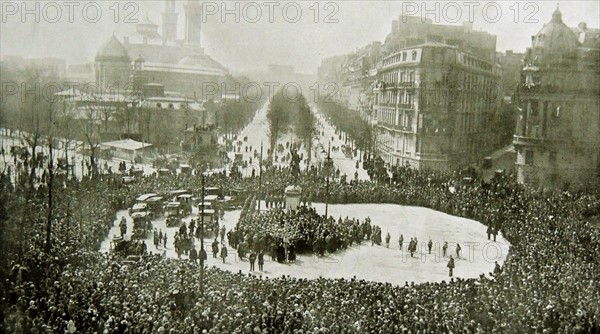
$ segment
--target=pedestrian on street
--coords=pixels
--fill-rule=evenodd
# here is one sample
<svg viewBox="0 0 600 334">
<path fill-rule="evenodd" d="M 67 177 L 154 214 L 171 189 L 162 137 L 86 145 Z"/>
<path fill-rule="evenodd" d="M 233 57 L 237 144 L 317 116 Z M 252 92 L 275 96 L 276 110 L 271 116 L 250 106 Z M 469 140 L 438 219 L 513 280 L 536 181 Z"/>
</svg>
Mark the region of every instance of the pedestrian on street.
<svg viewBox="0 0 600 334">
<path fill-rule="evenodd" d="M 218 242 L 216 238 L 215 239 L 212 243 L 212 246 L 213 258 L 217 258 L 217 255 L 219 252 Z"/>
<path fill-rule="evenodd" d="M 259 270 L 262 271 L 263 271 L 264 267 L 264 254 L 262 250 L 261 249 L 258 255 L 258 260 Z"/>
<path fill-rule="evenodd" d="M 389 248 L 390 239 L 391 239 L 390 233 L 388 232 L 386 236 L 386 248 Z"/>
<path fill-rule="evenodd" d="M 448 245 L 447 241 L 446 241 L 443 246 L 442 251 L 443 249 L 443 257 L 446 257 L 447 249 L 448 249 Z"/>
<path fill-rule="evenodd" d="M 430 255 L 431 253 L 432 246 L 433 244 L 431 238 L 428 243 L 428 251 Z"/>
<path fill-rule="evenodd" d="M 202 268 L 203 267 L 207 260 L 207 254 L 204 248 L 201 248 L 199 256 L 200 260 L 200 264 Z"/>
<path fill-rule="evenodd" d="M 255 251 L 252 251 L 249 257 L 250 267 L 250 271 L 254 271 L 255 269 L 255 264 L 257 257 L 257 253 L 256 255 Z"/>
<path fill-rule="evenodd" d="M 194 248 L 196 247 L 192 247 L 190 251 L 189 259 L 190 259 L 192 263 L 197 264 L 198 254 L 196 249 Z"/>
<path fill-rule="evenodd" d="M 449 277 L 452 277 L 453 275 L 453 269 L 455 268 L 455 264 L 454 260 L 450 254 L 450 259 L 447 265 L 447 266 L 449 269 Z"/>
<path fill-rule="evenodd" d="M 225 245 L 223 243 L 222 245 L 220 255 L 221 259 L 222 257 L 222 262 L 225 263 L 225 260 L 227 256 L 227 249 Z"/>
</svg>

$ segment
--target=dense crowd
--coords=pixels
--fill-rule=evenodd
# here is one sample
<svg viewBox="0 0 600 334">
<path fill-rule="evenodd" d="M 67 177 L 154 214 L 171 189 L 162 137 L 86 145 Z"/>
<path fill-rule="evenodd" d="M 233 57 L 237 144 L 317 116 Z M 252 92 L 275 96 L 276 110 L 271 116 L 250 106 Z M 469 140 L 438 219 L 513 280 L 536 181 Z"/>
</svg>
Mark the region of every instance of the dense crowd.
<svg viewBox="0 0 600 334">
<path fill-rule="evenodd" d="M 157 189 L 193 188 L 200 186 L 199 178 L 187 176 L 147 177 L 125 187 L 113 179 L 72 181 L 57 184 L 62 194 L 55 201 L 51 251 L 46 253 L 44 231 L 48 189 L 42 184 L 32 190 L 25 185 L 13 188 L 4 177 L 0 178 L 0 218 L 13 240 L 14 249 L 6 249 L 10 262 L 3 270 L 2 292 L 3 332 L 12 333 L 395 333 L 465 332 L 470 333 L 591 333 L 600 331 L 600 232 L 588 220 L 599 213 L 600 201 L 598 194 L 565 192 L 547 192 L 524 188 L 501 176 L 488 183 L 477 180 L 465 185 L 461 175 L 439 174 L 401 169 L 395 173 L 392 183 L 352 182 L 332 182 L 327 193 L 320 170 L 309 171 L 297 180 L 306 199 L 317 201 L 327 198 L 335 203 L 392 203 L 423 206 L 477 220 L 500 231 L 511 244 L 510 253 L 501 271 L 493 276 L 483 275 L 477 279 L 452 279 L 447 282 L 400 286 L 356 280 L 332 279 L 259 278 L 208 268 L 202 281 L 200 267 L 192 261 L 166 259 L 159 256 L 144 256 L 136 262 L 124 264 L 119 257 L 98 254 L 99 245 L 114 222 L 116 210 L 130 206 L 136 196 Z M 282 218 L 307 227 L 308 234 L 293 235 L 299 245 L 313 241 L 320 231 L 338 235 L 349 241 L 364 224 L 351 219 L 341 222 L 318 216 L 309 209 L 293 215 L 274 209 L 258 217 L 276 222 Z M 207 176 L 207 184 L 225 189 L 243 186 L 255 197 L 258 188 L 256 178 L 232 180 L 221 174 Z M 264 187 L 275 194 L 283 191 L 290 171 L 274 168 L 263 175 Z M 262 225 L 252 218 L 258 214 L 246 206 L 243 220 L 238 226 L 243 235 L 259 235 Z"/>
<path fill-rule="evenodd" d="M 323 256 L 326 252 L 333 253 L 340 249 L 346 249 L 354 243 L 360 243 L 365 240 L 376 239 L 377 233 L 379 237 L 377 244 L 381 244 L 381 229 L 376 226 L 372 226 L 368 218 L 362 223 L 356 219 L 345 218 L 343 221 L 341 217 L 336 221 L 333 217 L 326 217 L 317 213 L 315 209 L 305 206 L 301 206 L 297 210 L 289 211 L 279 208 L 274 208 L 268 211 L 260 212 L 253 210 L 244 211 L 239 220 L 236 228 L 232 233 L 234 240 L 247 241 L 251 249 L 260 250 L 270 250 L 272 257 L 276 258 L 282 262 L 290 258 L 295 259 L 294 254 L 311 252 Z"/>
</svg>

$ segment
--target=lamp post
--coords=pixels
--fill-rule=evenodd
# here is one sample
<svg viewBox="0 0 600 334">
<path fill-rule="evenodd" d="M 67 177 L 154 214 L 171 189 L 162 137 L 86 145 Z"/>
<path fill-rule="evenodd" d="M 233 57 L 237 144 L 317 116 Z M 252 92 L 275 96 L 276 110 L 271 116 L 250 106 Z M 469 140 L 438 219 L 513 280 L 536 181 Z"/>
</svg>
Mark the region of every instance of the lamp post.
<svg viewBox="0 0 600 334">
<path fill-rule="evenodd" d="M 200 289 L 202 293 L 204 291 L 203 287 L 204 273 L 204 257 L 203 259 L 204 253 L 204 207 L 205 185 L 205 172 L 202 172 L 202 176 L 201 199 L 201 241 L 200 239 L 201 250 L 200 255 L 202 260 L 201 260 L 200 283 Z"/>
<path fill-rule="evenodd" d="M 329 218 L 328 217 L 328 211 L 329 191 L 329 175 L 331 171 L 330 169 L 331 165 L 330 148 L 331 144 L 329 140 L 327 159 L 326 157 L 326 161 L 325 171 L 326 175 L 326 194 L 325 205 L 326 203 L 325 210 L 325 219 Z"/>
<path fill-rule="evenodd" d="M 260 212 L 261 195 L 262 181 L 262 165 L 263 147 L 263 143 L 261 140 L 261 146 L 259 164 L 259 185 L 258 208 L 258 212 Z"/>
</svg>

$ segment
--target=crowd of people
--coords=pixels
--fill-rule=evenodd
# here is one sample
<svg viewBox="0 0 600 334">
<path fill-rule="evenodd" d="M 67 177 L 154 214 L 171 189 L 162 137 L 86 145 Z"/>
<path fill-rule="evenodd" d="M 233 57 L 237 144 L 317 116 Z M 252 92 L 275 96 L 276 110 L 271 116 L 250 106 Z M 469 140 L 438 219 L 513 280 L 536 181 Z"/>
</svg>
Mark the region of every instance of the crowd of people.
<svg viewBox="0 0 600 334">
<path fill-rule="evenodd" d="M 323 256 L 325 252 L 333 253 L 341 249 L 346 249 L 354 243 L 358 244 L 365 240 L 378 240 L 377 244 L 381 244 L 381 229 L 377 226 L 373 226 L 368 218 L 362 223 L 357 219 L 346 217 L 343 221 L 341 217 L 337 221 L 332 217 L 326 217 L 317 213 L 315 209 L 305 206 L 300 206 L 297 210 L 291 211 L 276 207 L 266 211 L 246 210 L 242 212 L 236 228 L 232 233 L 234 239 L 243 242 L 247 242 L 250 248 L 256 251 L 265 250 L 270 250 L 272 258 L 280 262 L 293 261 L 296 253 L 307 253 L 311 252 Z"/>
<path fill-rule="evenodd" d="M 342 203 L 391 203 L 422 206 L 477 220 L 501 233 L 511 243 L 510 254 L 501 269 L 477 279 L 452 279 L 438 283 L 396 285 L 353 279 L 299 279 L 288 277 L 257 277 L 210 268 L 202 272 L 193 261 L 145 255 L 136 262 L 125 264 L 119 256 L 97 252 L 115 219 L 115 212 L 130 206 L 138 194 L 153 190 L 198 187 L 201 180 L 192 176 L 165 176 L 143 178 L 125 188 L 113 179 L 68 181 L 55 185 L 62 193 L 53 203 L 52 246 L 48 247 L 45 237 L 49 187 L 43 183 L 32 189 L 26 185 L 12 186 L 5 175 L 0 178 L 0 217 L 2 221 L 5 254 L 2 285 L 3 333 L 310 333 L 426 333 L 449 332 L 487 333 L 523 332 L 544 333 L 591 333 L 600 331 L 600 234 L 589 218 L 600 213 L 599 193 L 549 192 L 522 187 L 507 178 L 499 177 L 490 182 L 475 180 L 465 185 L 461 175 L 398 169 L 391 183 L 356 182 L 332 182 L 327 192 L 320 171 L 308 171 L 297 179 L 306 200 Z M 337 241 L 325 241 L 325 252 L 351 242 L 360 242 L 364 224 L 352 219 L 337 221 L 319 216 L 309 208 L 290 215 L 276 208 L 264 213 L 255 213 L 249 203 L 238 226 L 238 243 L 247 242 L 250 255 L 258 250 L 251 247 L 272 231 L 263 230 L 270 226 L 286 231 L 286 226 L 299 226 L 288 238 L 296 241 L 297 251 L 324 236 L 337 236 Z M 259 196 L 256 178 L 232 180 L 219 173 L 207 177 L 207 184 L 225 189 L 244 186 L 252 196 Z M 283 168 L 274 168 L 263 175 L 264 186 L 274 194 L 283 191 L 290 172 Z M 257 215 L 262 220 L 248 219 Z"/>
</svg>

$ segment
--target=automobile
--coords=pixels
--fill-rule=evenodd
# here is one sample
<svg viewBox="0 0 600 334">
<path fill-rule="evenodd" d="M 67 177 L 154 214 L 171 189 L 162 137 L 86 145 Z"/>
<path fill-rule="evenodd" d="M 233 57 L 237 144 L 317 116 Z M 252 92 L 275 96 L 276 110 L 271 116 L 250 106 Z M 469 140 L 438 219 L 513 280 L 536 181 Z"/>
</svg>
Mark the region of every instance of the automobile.
<svg viewBox="0 0 600 334">
<path fill-rule="evenodd" d="M 187 215 L 191 214 L 192 210 L 192 202 L 193 196 L 190 194 L 181 194 L 176 197 L 176 201 L 180 203 L 183 211 L 183 215 Z"/>
<path fill-rule="evenodd" d="M 155 197 L 148 198 L 145 202 L 150 213 L 152 217 L 157 217 L 163 215 L 164 211 L 164 201 L 163 197 L 159 196 L 153 196 Z"/>
<path fill-rule="evenodd" d="M 201 210 L 198 214 L 198 218 L 197 220 L 199 224 L 204 224 L 204 228 L 205 236 L 208 238 L 216 237 L 216 233 L 218 233 L 218 218 L 214 209 L 209 209 L 205 208 L 203 212 Z"/>
<path fill-rule="evenodd" d="M 164 193 L 163 196 L 167 197 L 169 199 L 174 202 L 176 202 L 179 195 L 181 195 L 190 193 L 188 190 L 180 189 L 176 190 L 171 190 Z"/>
<path fill-rule="evenodd" d="M 148 210 L 147 205 L 147 203 L 138 203 L 140 202 L 136 203 L 128 210 L 129 215 L 133 217 L 134 214 L 137 213 L 143 213 L 147 214 Z"/>
<path fill-rule="evenodd" d="M 162 169 L 158 169 L 157 172 L 159 176 L 164 176 L 172 174 L 170 170 L 165 168 L 160 168 Z"/>
<path fill-rule="evenodd" d="M 139 168 L 134 169 L 130 170 L 130 176 L 138 177 L 142 177 L 144 173 L 143 169 Z"/>
<path fill-rule="evenodd" d="M 134 240 L 127 240 L 122 237 L 118 236 L 114 236 L 110 243 L 110 247 L 109 251 L 114 254 L 122 258 L 122 264 L 130 264 L 139 261 L 140 256 L 143 252 L 143 248 L 139 247 L 140 243 Z"/>
<path fill-rule="evenodd" d="M 236 205 L 233 199 L 233 197 L 229 196 L 224 196 L 224 199 L 219 201 L 219 207 L 223 209 L 224 210 L 234 210 L 236 209 Z"/>
<path fill-rule="evenodd" d="M 178 202 L 170 202 L 166 205 L 165 209 L 167 217 L 166 220 L 166 226 L 169 227 L 173 227 L 178 226 L 181 224 L 182 220 L 181 218 L 182 212 L 181 204 Z"/>
<path fill-rule="evenodd" d="M 139 196 L 136 198 L 136 202 L 145 202 L 149 199 L 153 197 L 158 196 L 158 194 L 154 193 L 147 193 L 149 194 L 144 194 Z"/>
<path fill-rule="evenodd" d="M 135 177 L 131 176 L 125 176 L 121 177 L 122 184 L 131 184 L 135 182 Z"/>
<path fill-rule="evenodd" d="M 210 195 L 217 195 L 220 199 L 222 196 L 222 192 L 220 188 L 216 187 L 205 187 L 204 192 L 204 194 L 205 196 Z"/>
<path fill-rule="evenodd" d="M 175 217 L 180 218 L 182 214 L 182 208 L 181 203 L 177 202 L 170 202 L 166 205 L 165 209 L 167 217 Z"/>
<path fill-rule="evenodd" d="M 181 164 L 180 167 L 181 174 L 190 175 L 192 174 L 192 170 L 191 166 L 186 164 Z"/>
<path fill-rule="evenodd" d="M 210 204 L 214 207 L 218 200 L 218 196 L 216 195 L 206 195 L 203 200 L 205 202 L 212 203 Z"/>
<path fill-rule="evenodd" d="M 152 224 L 149 220 L 148 212 L 135 212 L 131 214 L 133 221 L 133 234 L 132 239 L 146 239 L 152 230 Z"/>
</svg>

